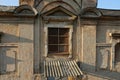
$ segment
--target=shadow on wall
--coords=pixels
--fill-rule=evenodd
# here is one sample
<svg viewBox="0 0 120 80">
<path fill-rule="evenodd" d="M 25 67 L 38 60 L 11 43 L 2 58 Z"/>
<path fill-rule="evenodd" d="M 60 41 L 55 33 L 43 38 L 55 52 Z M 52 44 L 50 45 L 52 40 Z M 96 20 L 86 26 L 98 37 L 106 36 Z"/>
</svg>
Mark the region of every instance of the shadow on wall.
<svg viewBox="0 0 120 80">
<path fill-rule="evenodd" d="M 24 42 L 27 43 L 32 43 L 34 41 L 23 37 L 20 37 L 15 35 L 4 33 L 1 38 L 1 43 L 20 43 L 18 42 L 22 43 Z"/>
<path fill-rule="evenodd" d="M 13 48 L 17 48 L 15 47 L 1 47 L 0 50 L 0 74 L 6 74 L 12 72 L 16 72 L 17 70 L 17 66 L 18 62 L 21 62 L 21 60 L 18 60 L 17 57 L 17 52 L 11 49 Z"/>
<path fill-rule="evenodd" d="M 113 80 L 120 80 L 120 72 L 116 72 L 107 70 L 101 70 L 103 69 L 96 71 L 98 70 L 92 71 L 94 70 L 89 70 L 95 68 L 95 66 L 90 65 L 83 63 L 79 64 L 81 65 L 81 69 L 83 72 L 83 73 L 87 75 L 88 74 L 95 77 L 98 77 L 98 80 L 100 78 L 104 79 Z"/>
</svg>

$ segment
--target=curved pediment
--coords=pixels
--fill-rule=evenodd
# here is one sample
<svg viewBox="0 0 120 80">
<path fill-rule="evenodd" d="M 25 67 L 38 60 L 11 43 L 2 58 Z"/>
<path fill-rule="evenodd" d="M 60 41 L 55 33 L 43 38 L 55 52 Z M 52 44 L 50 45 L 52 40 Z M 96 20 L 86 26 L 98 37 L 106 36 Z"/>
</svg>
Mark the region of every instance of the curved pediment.
<svg viewBox="0 0 120 80">
<path fill-rule="evenodd" d="M 59 7 L 56 7 L 42 14 L 43 18 L 46 20 L 61 20 L 59 21 L 66 20 L 74 20 L 76 17 L 76 15 L 70 11 L 63 7 L 61 6 L 57 6 Z"/>
<path fill-rule="evenodd" d="M 92 8 L 86 8 L 81 11 L 81 17 L 92 17 L 96 18 L 101 16 L 102 14 L 98 9 L 94 8 L 90 7 Z"/>
<path fill-rule="evenodd" d="M 42 14 L 51 10 L 60 6 L 65 8 L 75 14 L 77 14 L 76 10 L 73 8 L 74 7 L 69 4 L 63 1 L 54 1 L 52 2 L 51 2 L 46 5 L 42 8 L 40 12 L 42 13 L 40 14 Z"/>
<path fill-rule="evenodd" d="M 22 5 L 18 7 L 14 10 L 14 14 L 16 15 L 23 16 L 35 16 L 37 13 L 36 9 L 28 5 Z"/>
<path fill-rule="evenodd" d="M 53 8 L 48 11 L 42 14 L 45 16 L 49 16 L 51 15 L 58 16 L 74 16 L 75 14 L 65 8 L 61 6 L 56 6 L 58 7 Z"/>
<path fill-rule="evenodd" d="M 66 13 L 61 10 L 58 10 L 54 12 L 47 15 L 48 16 L 52 16 L 50 15 L 55 16 L 72 16 Z"/>
</svg>

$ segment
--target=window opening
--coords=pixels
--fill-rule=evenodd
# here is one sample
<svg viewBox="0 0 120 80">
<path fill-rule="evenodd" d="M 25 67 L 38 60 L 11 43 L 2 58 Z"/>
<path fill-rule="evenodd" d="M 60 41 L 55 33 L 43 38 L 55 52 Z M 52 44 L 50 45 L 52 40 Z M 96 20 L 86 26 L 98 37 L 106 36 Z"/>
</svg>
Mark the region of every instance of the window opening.
<svg viewBox="0 0 120 80">
<path fill-rule="evenodd" d="M 0 44 L 2 41 L 3 32 L 0 32 Z"/>
<path fill-rule="evenodd" d="M 49 54 L 53 53 L 57 53 L 58 55 L 58 53 L 63 54 L 68 54 L 69 52 L 69 28 L 48 28 L 48 52 Z"/>
<path fill-rule="evenodd" d="M 116 63 L 120 62 L 120 43 L 117 43 L 115 47 L 115 63 Z"/>
</svg>

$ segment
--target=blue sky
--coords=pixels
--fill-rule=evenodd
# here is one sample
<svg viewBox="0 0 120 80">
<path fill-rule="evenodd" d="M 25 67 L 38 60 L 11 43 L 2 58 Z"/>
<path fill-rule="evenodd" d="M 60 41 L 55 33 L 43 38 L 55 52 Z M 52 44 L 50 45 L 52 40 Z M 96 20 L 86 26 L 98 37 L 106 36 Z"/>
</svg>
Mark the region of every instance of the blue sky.
<svg viewBox="0 0 120 80">
<path fill-rule="evenodd" d="M 98 5 L 96 5 L 100 8 L 113 9 L 119 9 L 120 11 L 120 0 L 98 0 Z"/>
<path fill-rule="evenodd" d="M 98 6 L 96 7 L 100 8 L 113 9 L 119 9 L 120 11 L 120 0 L 98 0 Z M 3 5 L 14 6 L 12 5 L 17 6 L 19 5 L 19 0 L 0 0 L 0 5 Z"/>
<path fill-rule="evenodd" d="M 12 5 L 17 6 L 19 5 L 19 0 L 0 0 L 0 5 L 1 5 L 14 6 Z"/>
</svg>

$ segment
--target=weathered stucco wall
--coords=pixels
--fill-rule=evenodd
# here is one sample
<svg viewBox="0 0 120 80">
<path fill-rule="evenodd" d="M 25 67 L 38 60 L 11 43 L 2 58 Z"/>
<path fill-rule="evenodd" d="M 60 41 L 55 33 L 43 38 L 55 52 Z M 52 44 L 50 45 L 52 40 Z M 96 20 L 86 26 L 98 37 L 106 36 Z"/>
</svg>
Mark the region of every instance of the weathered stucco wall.
<svg viewBox="0 0 120 80">
<path fill-rule="evenodd" d="M 97 0 L 82 0 L 82 8 L 92 7 L 96 7 L 97 5 Z"/>
<path fill-rule="evenodd" d="M 0 32 L 4 33 L 3 34 L 1 39 L 1 43 L 15 43 L 19 42 L 19 31 L 18 24 L 14 23 L 16 24 L 12 23 L 13 24 L 9 23 L 11 24 L 7 23 L 0 23 Z"/>
<path fill-rule="evenodd" d="M 0 32 L 4 33 L 1 35 L 0 51 L 0 75 L 1 73 L 0 78 L 2 80 L 6 80 L 10 78 L 8 77 L 13 77 L 16 72 L 18 68 L 17 69 L 17 65 L 19 61 L 17 58 L 18 52 L 18 47 L 19 37 L 19 33 L 18 33 L 19 31 L 18 24 L 14 23 L 16 24 L 12 23 L 0 23 Z"/>
<path fill-rule="evenodd" d="M 114 32 L 118 32 L 120 29 L 119 25 L 120 26 L 119 22 L 120 24 L 120 21 L 118 20 L 113 21 L 112 19 L 112 21 L 106 20 L 102 20 L 100 21 L 99 22 L 97 28 L 97 43 L 110 43 L 110 38 L 108 37 L 110 37 L 109 33 L 112 32 L 110 33 Z"/>
<path fill-rule="evenodd" d="M 40 14 L 49 10 L 56 7 L 60 6 L 65 7 L 65 8 L 70 10 L 71 12 L 75 12 L 77 14 L 81 13 L 80 12 L 81 4 L 81 0 L 76 0 L 76 2 L 73 0 L 68 0 L 70 1 L 66 0 L 59 1 L 55 0 L 45 0 L 41 1 L 41 3 L 37 5 L 36 9 L 37 9 L 39 13 L 40 11 Z M 38 2 L 39 2 L 39 1 L 38 0 Z"/>
<path fill-rule="evenodd" d="M 19 0 L 19 4 L 22 5 L 27 5 L 25 4 L 32 6 L 34 5 L 34 0 Z"/>
<path fill-rule="evenodd" d="M 94 71 L 95 71 L 96 61 L 96 25 L 84 25 L 82 28 L 82 33 L 83 31 L 82 35 L 83 33 L 82 38 L 82 49 L 83 47 L 82 52 L 83 56 L 82 57 L 83 61 L 82 62 L 82 69 L 86 71 L 91 71 L 89 72 Z"/>
<path fill-rule="evenodd" d="M 120 42 L 120 38 L 114 40 L 112 34 L 114 33 L 118 33 L 119 38 L 120 36 L 120 19 L 116 20 L 116 17 L 114 17 L 110 16 L 106 18 L 104 15 L 109 15 L 108 13 L 113 14 L 114 11 L 111 12 L 103 10 L 100 11 L 94 7 L 96 7 L 97 0 L 36 0 L 35 4 L 34 5 L 34 0 L 20 0 L 20 5 L 24 5 L 25 4 L 30 6 L 22 6 L 19 7 L 15 10 L 11 9 L 9 14 L 4 14 L 8 12 L 5 12 L 1 14 L 0 15 L 4 15 L 4 17 L 0 17 L 0 34 L 1 39 L 0 46 L 0 80 L 47 80 L 43 76 L 43 61 L 48 59 L 49 60 L 54 58 L 55 59 L 62 57 L 73 60 L 74 59 L 81 63 L 79 65 L 82 70 L 84 75 L 86 76 L 82 77 L 86 80 L 119 80 L 120 78 L 120 64 L 117 65 L 117 69 L 115 66 L 115 47 L 116 43 Z M 69 27 L 73 32 L 69 33 L 72 38 L 69 42 L 71 42 L 72 46 L 71 44 L 72 49 L 71 50 L 72 56 L 66 55 L 68 56 L 55 56 L 54 54 L 55 57 L 52 56 L 48 58 L 46 55 L 47 50 L 46 45 L 47 47 L 47 27 L 53 27 L 53 26 L 58 28 L 59 27 Z M 8 9 L 4 10 L 6 7 L 3 9 L 2 7 L 1 11 L 7 11 L 10 7 Z M 114 16 L 118 16 L 119 12 L 119 11 L 115 13 L 118 14 Z M 29 7 L 33 5 L 35 6 L 35 8 L 31 7 Z M 14 12 L 12 14 L 12 11 L 16 11 Z M 38 16 L 37 14 L 36 16 L 37 12 L 38 10 Z M 3 33 L 2 35 L 1 33 L 2 31 Z"/>
<path fill-rule="evenodd" d="M 17 21 L 11 20 L 11 21 L 9 24 L 8 22 L 0 23 L 0 32 L 3 32 L 3 35 L 1 36 L 0 51 L 0 80 L 32 80 L 33 78 L 33 49 L 34 51 L 33 44 L 33 23 L 19 23 L 19 20 L 18 23 L 13 23 Z"/>
<path fill-rule="evenodd" d="M 31 80 L 33 76 L 33 48 L 34 50 L 33 45 L 33 24 L 19 24 L 20 33 L 20 37 L 19 52 L 19 58 L 21 61 L 19 64 L 19 70 L 18 68 L 19 71 L 18 72 L 21 77 L 20 79 L 22 80 L 27 79 L 27 80 Z"/>
<path fill-rule="evenodd" d="M 104 80 L 106 77 L 106 80 L 111 79 L 119 80 L 120 78 L 118 75 L 120 74 L 119 70 L 117 70 L 115 62 L 115 46 L 114 46 L 117 40 L 119 40 L 119 37 L 118 39 L 114 39 L 112 35 L 114 33 L 120 33 L 120 27 L 118 26 L 120 26 L 119 22 L 120 24 L 119 20 L 113 20 L 115 21 L 111 20 L 100 20 L 97 27 L 97 32 L 96 30 L 97 34 L 97 42 L 96 40 L 97 44 L 97 53 L 96 51 L 97 58 L 96 62 L 97 68 L 96 66 L 97 72 L 97 73 L 95 74 L 100 75 L 103 77 Z M 117 66 L 119 65 L 118 63 Z M 109 72 L 110 71 L 112 72 Z"/>
</svg>

